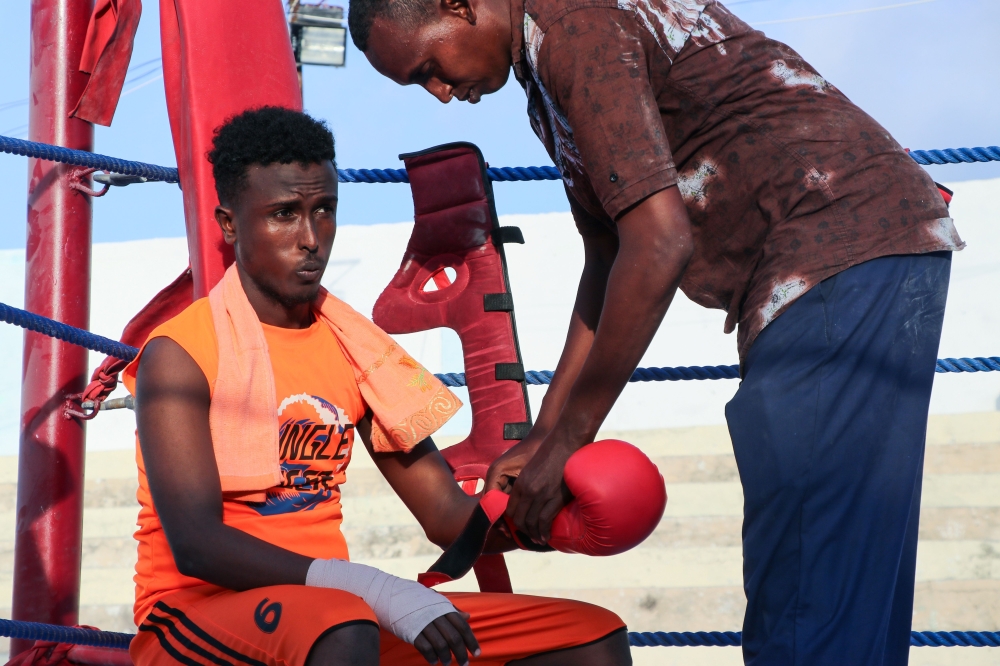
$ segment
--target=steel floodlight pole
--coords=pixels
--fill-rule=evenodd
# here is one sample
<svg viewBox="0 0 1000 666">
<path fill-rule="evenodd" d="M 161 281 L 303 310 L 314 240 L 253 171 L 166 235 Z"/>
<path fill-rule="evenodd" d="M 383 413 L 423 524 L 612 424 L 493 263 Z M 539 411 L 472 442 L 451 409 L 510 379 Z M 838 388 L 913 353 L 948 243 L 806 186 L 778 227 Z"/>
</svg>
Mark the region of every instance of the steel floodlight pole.
<svg viewBox="0 0 1000 666">
<path fill-rule="evenodd" d="M 82 422 L 64 416 L 63 407 L 68 394 L 81 392 L 86 383 L 88 358 L 86 350 L 31 331 L 24 338 L 13 601 L 13 619 L 67 625 L 78 624 L 82 531 L 85 429 Z M 74 167 L 30 158 L 28 188 L 25 309 L 77 327 L 89 328 L 91 233 L 91 203 L 89 197 L 68 187 Z M 78 68 L 94 0 L 31 0 L 29 139 L 87 151 L 93 149 L 93 128 L 90 123 L 68 116 L 87 83 Z M 15 640 L 11 642 L 11 656 L 31 646 L 31 641 Z"/>
</svg>

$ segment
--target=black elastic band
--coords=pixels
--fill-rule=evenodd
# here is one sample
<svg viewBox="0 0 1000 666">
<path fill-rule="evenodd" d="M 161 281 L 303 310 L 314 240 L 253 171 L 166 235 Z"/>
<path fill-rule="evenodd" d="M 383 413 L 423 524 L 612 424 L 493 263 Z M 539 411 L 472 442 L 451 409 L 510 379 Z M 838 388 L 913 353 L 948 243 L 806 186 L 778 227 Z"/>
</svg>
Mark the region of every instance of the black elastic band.
<svg viewBox="0 0 1000 666">
<path fill-rule="evenodd" d="M 456 539 L 442 554 L 426 573 L 438 573 L 446 575 L 451 580 L 458 580 L 469 572 L 484 551 L 487 538 L 492 525 L 482 505 L 477 504 L 465 527 Z M 525 533 L 514 531 L 515 540 L 521 549 L 537 552 L 550 552 L 554 550 L 551 546 L 535 544 Z M 501 516 L 498 520 L 504 520 Z"/>
<path fill-rule="evenodd" d="M 495 366 L 495 380 L 508 380 L 521 382 L 525 382 L 525 376 L 523 364 L 519 363 L 497 363 Z"/>
<path fill-rule="evenodd" d="M 441 573 L 446 575 L 452 580 L 458 580 L 468 573 L 484 550 L 487 536 L 492 524 L 482 506 L 477 504 L 465 527 L 456 539 L 442 554 L 428 570 L 428 573 Z"/>
<path fill-rule="evenodd" d="M 521 440 L 526 437 L 532 426 L 532 422 L 520 422 L 518 423 L 505 423 L 504 425 L 503 436 L 504 440 Z"/>
<path fill-rule="evenodd" d="M 495 227 L 492 231 L 492 238 L 495 245 L 509 243 L 523 244 L 525 243 L 521 228 L 514 226 Z"/>
<path fill-rule="evenodd" d="M 505 312 L 511 312 L 514 308 L 512 295 L 509 293 L 488 293 L 484 295 L 484 312 L 494 312 L 498 311 Z"/>
</svg>

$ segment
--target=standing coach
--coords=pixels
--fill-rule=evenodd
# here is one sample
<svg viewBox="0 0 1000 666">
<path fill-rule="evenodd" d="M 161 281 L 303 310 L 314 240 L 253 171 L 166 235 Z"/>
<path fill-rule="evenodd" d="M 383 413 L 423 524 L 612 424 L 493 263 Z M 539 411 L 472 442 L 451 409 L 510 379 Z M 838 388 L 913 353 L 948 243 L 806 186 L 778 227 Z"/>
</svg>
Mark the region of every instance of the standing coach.
<svg viewBox="0 0 1000 666">
<path fill-rule="evenodd" d="M 747 665 L 902 666 L 908 659 L 926 423 L 949 279 L 951 252 L 964 246 L 933 182 L 888 133 L 788 47 L 754 30 L 714 0 L 351 0 L 349 20 L 353 40 L 378 71 L 402 85 L 419 84 L 444 103 L 453 98 L 474 103 L 502 87 L 512 70 L 528 96 L 528 120 L 562 175 L 573 216 L 584 242 L 585 264 L 563 353 L 532 431 L 491 467 L 487 485 L 512 491 L 509 512 L 518 526 L 539 543 L 547 540 L 552 519 L 568 499 L 561 472 L 571 453 L 592 441 L 659 327 L 678 286 L 695 303 L 727 311 L 726 333 L 736 330 L 743 383 L 725 410 L 744 492 L 744 588 L 748 600 L 742 646 Z"/>
</svg>

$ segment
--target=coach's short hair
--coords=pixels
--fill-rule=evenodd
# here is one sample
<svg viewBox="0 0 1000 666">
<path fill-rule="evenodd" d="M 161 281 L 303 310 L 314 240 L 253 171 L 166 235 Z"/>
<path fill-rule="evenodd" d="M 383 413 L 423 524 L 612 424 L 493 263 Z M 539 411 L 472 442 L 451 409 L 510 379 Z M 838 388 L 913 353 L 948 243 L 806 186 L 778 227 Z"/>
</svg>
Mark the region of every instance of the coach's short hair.
<svg viewBox="0 0 1000 666">
<path fill-rule="evenodd" d="M 253 165 L 285 164 L 296 163 L 304 164 L 335 163 L 334 137 L 324 121 L 315 119 L 305 113 L 275 106 L 266 106 L 245 111 L 226 120 L 215 132 L 213 147 L 207 157 L 212 164 L 217 193 L 222 205 L 232 205 L 246 187 L 248 168 Z"/>
<path fill-rule="evenodd" d="M 382 17 L 397 24 L 404 29 L 417 27 L 426 21 L 433 13 L 435 7 L 434 0 L 350 0 L 348 16 L 349 30 L 355 46 L 362 52 L 366 52 L 369 46 L 368 42 L 372 25 L 378 17 Z"/>
</svg>

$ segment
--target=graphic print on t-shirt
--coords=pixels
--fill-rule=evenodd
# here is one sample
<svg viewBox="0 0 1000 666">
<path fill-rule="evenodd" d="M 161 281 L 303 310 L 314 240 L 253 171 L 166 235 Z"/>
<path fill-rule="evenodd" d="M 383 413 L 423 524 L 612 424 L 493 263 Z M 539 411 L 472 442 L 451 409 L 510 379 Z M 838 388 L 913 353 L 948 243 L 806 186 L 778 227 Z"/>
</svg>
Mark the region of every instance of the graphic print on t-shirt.
<svg viewBox="0 0 1000 666">
<path fill-rule="evenodd" d="M 261 503 L 249 503 L 253 509 L 263 516 L 311 510 L 320 504 L 333 499 L 335 486 L 343 481 L 343 471 L 350 459 L 354 425 L 343 409 L 318 396 L 302 393 L 284 398 L 279 406 L 279 455 L 282 478 L 280 486 L 267 491 L 267 500 Z"/>
</svg>

